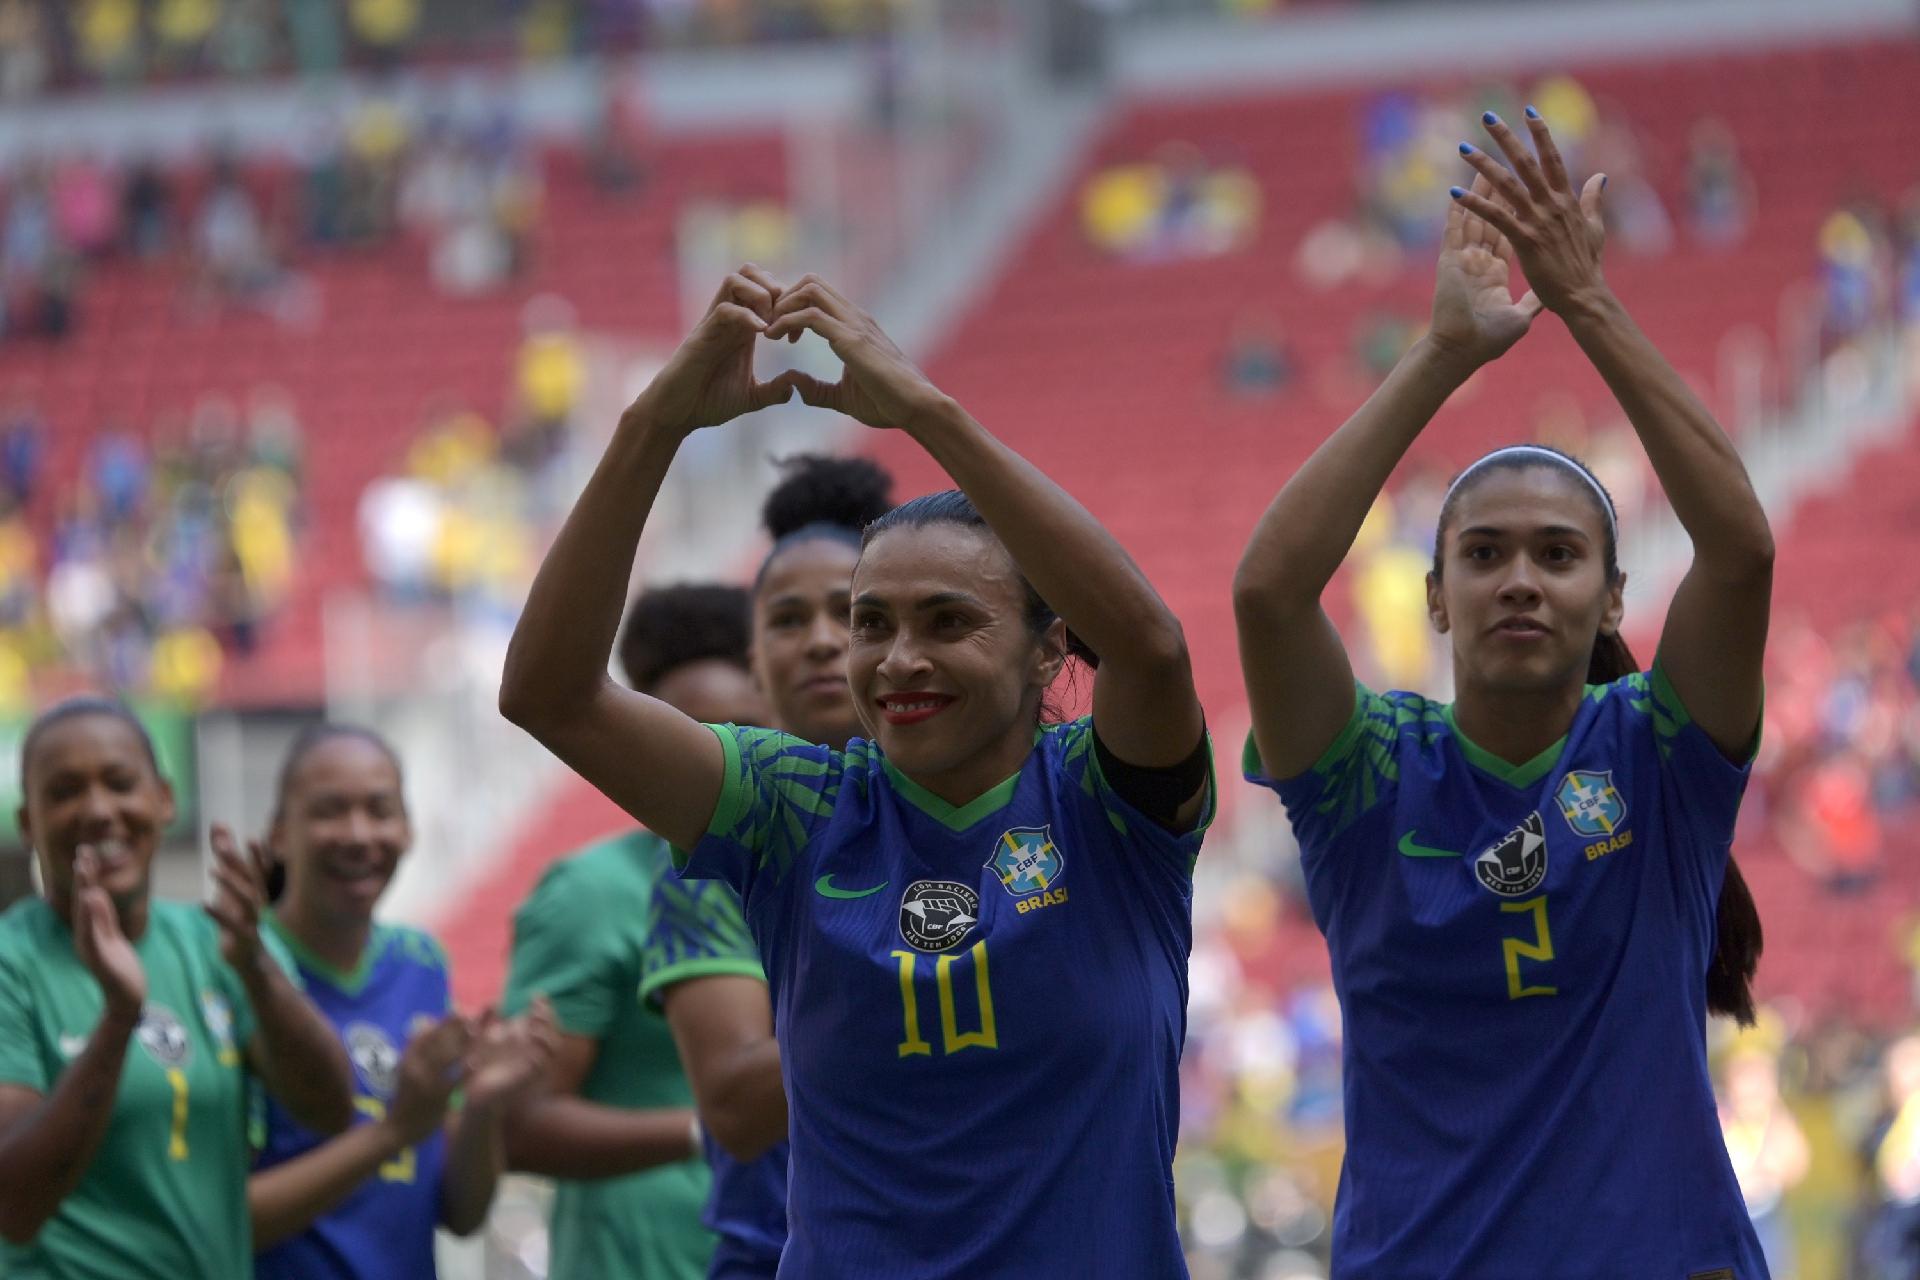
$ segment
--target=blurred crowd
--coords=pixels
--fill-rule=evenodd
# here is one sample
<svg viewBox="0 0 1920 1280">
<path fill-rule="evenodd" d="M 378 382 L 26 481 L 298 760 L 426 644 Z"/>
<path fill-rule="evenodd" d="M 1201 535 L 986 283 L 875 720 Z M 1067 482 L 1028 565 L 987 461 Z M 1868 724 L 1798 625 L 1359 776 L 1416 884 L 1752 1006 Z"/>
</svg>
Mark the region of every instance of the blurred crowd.
<svg viewBox="0 0 1920 1280">
<path fill-rule="evenodd" d="M 783 42 L 865 35 L 884 29 L 903 6 L 899 0 L 0 0 L 0 101 L 26 99 L 50 90 L 176 81 L 188 78 L 330 73 L 349 68 L 385 69 L 408 59 L 515 58 L 538 61 L 651 47 Z"/>
<path fill-rule="evenodd" d="M 527 308 L 526 333 L 514 366 L 514 394 L 499 426 L 464 404 L 433 405 L 396 470 L 371 482 L 361 496 L 358 519 L 362 560 L 384 599 L 396 605 L 452 604 L 468 622 L 509 628 L 516 619 L 537 564 L 543 533 L 564 508 L 569 434 L 587 382 L 587 360 L 569 310 L 558 298 L 535 298 Z"/>
<path fill-rule="evenodd" d="M 430 278 L 445 294 L 468 295 L 502 287 L 522 273 L 540 215 L 542 186 L 538 155 L 505 108 L 415 119 L 377 97 L 340 116 L 316 116 L 289 156 L 246 161 L 219 150 L 203 163 L 170 166 L 146 158 L 117 163 L 82 152 L 16 164 L 0 189 L 0 341 L 62 338 L 84 321 L 86 268 L 128 259 L 179 267 L 186 307 L 245 304 L 291 324 L 309 319 L 317 300 L 299 265 L 306 256 L 323 251 L 385 246 L 403 238 L 423 246 Z M 610 183 L 631 182 L 632 169 L 615 166 L 626 133 L 609 124 L 596 144 Z"/>
<path fill-rule="evenodd" d="M 1854 342 L 1890 321 L 1913 333 L 1920 333 L 1920 184 L 1919 180 L 1893 205 L 1863 195 L 1844 202 L 1823 221 L 1818 234 L 1818 256 L 1822 298 L 1822 345 L 1829 350 Z"/>
<path fill-rule="evenodd" d="M 0 714 L 23 713 L 63 671 L 80 680 L 195 706 L 214 692 L 227 656 L 252 653 L 262 624 L 285 600 L 294 567 L 300 528 L 302 428 L 291 401 L 274 387 L 259 387 L 240 406 L 223 397 L 206 397 L 189 414 L 135 427 L 113 423 L 96 434 L 69 477 L 52 473 L 49 426 L 29 401 L 15 401 L 0 409 Z"/>
</svg>

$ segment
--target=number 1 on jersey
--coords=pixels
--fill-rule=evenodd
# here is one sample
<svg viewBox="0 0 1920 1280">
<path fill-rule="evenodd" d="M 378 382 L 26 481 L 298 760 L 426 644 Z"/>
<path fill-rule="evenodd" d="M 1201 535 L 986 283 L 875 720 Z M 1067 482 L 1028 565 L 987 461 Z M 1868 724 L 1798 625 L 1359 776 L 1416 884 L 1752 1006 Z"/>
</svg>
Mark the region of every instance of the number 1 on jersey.
<svg viewBox="0 0 1920 1280">
<path fill-rule="evenodd" d="M 1500 903 L 1502 913 L 1531 914 L 1535 940 L 1531 942 L 1518 938 L 1506 938 L 1501 940 L 1510 1001 L 1528 997 L 1557 994 L 1557 988 L 1552 986 L 1523 985 L 1520 972 L 1520 961 L 1524 959 L 1547 963 L 1555 959 L 1547 917 L 1546 895 L 1522 902 Z"/>
<path fill-rule="evenodd" d="M 165 1073 L 173 1093 L 173 1100 L 170 1137 L 168 1153 L 170 1160 L 178 1162 L 187 1160 L 189 1156 L 186 1134 L 189 1105 L 189 1090 L 186 1075 L 180 1068 L 167 1068 Z"/>
<path fill-rule="evenodd" d="M 940 1010 L 944 1053 L 950 1055 L 969 1047 L 997 1048 L 997 1035 L 988 968 L 986 944 L 981 940 L 967 953 L 973 961 L 975 991 L 979 1014 L 979 1030 L 963 1032 L 959 1030 L 952 971 L 959 957 L 942 954 L 936 958 L 936 981 Z M 895 950 L 889 953 L 899 962 L 899 980 L 903 1006 L 904 1035 L 897 1052 L 900 1057 L 932 1056 L 932 1046 L 921 1034 L 915 979 L 919 952 Z"/>
</svg>

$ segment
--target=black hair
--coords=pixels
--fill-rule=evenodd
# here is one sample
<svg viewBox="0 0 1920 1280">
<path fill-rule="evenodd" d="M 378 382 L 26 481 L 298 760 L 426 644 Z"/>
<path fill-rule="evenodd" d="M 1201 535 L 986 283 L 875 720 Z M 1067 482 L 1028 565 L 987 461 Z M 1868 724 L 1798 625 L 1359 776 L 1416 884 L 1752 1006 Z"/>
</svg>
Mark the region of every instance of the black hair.
<svg viewBox="0 0 1920 1280">
<path fill-rule="evenodd" d="M 93 695 L 80 695 L 63 700 L 40 714 L 32 723 L 23 740 L 20 753 L 21 791 L 23 802 L 29 797 L 27 774 L 37 744 L 45 732 L 62 723 L 85 716 L 102 716 L 119 721 L 133 731 L 157 780 L 162 777 L 156 751 L 150 734 L 128 706 L 117 699 Z"/>
<path fill-rule="evenodd" d="M 761 510 L 761 522 L 773 543 L 755 576 L 754 587 L 757 592 L 775 558 L 794 545 L 817 539 L 836 541 L 856 550 L 863 546 L 861 535 L 867 525 L 885 515 L 892 507 L 892 474 L 868 458 L 802 453 L 776 462 L 784 477 L 767 495 Z"/>
<path fill-rule="evenodd" d="M 674 669 L 697 661 L 716 660 L 747 670 L 750 638 L 750 595 L 744 588 L 716 583 L 684 583 L 644 590 L 631 604 L 618 645 L 619 661 L 631 687 L 646 693 Z"/>
<path fill-rule="evenodd" d="M 1719 894 L 1716 915 L 1716 943 L 1706 977 L 1707 1003 L 1710 1013 L 1733 1017 L 1739 1025 L 1752 1025 L 1757 1017 L 1752 985 L 1764 946 L 1763 930 L 1756 903 L 1737 863 L 1730 853 Z M 1611 497 L 1590 469 L 1569 454 L 1542 446 L 1529 446 L 1525 451 L 1495 452 L 1463 471 L 1445 498 L 1436 529 L 1433 575 L 1437 581 L 1441 574 L 1445 530 L 1461 493 L 1471 488 L 1484 473 L 1563 465 L 1574 470 L 1589 483 L 1580 486 L 1599 512 L 1603 529 L 1603 564 L 1608 584 L 1618 583 L 1617 513 Z M 1586 684 L 1605 685 L 1638 673 L 1641 669 L 1621 634 L 1602 632 L 1597 635 L 1589 661 Z"/>
<path fill-rule="evenodd" d="M 862 552 L 882 534 L 895 529 L 917 529 L 943 524 L 977 530 L 997 543 L 999 539 L 968 497 L 961 490 L 952 489 L 919 496 L 891 509 L 865 526 L 861 541 Z M 1037 639 L 1057 620 L 1058 616 L 1016 565 L 1015 572 L 1024 594 L 1024 617 L 1030 631 Z M 1098 655 L 1069 629 L 1066 633 L 1066 657 L 1078 660 L 1090 669 L 1098 667 Z M 1043 697 L 1040 714 L 1043 721 L 1060 718 L 1060 709 Z"/>
</svg>

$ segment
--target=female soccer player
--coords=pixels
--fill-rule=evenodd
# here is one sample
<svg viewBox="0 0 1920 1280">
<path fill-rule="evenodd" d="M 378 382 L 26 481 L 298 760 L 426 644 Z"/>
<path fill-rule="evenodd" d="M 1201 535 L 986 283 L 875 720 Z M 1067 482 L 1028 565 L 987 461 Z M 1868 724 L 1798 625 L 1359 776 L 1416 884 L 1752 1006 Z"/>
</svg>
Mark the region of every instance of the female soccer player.
<svg viewBox="0 0 1920 1280">
<path fill-rule="evenodd" d="M 708 1280 L 749 1280 L 774 1276 L 786 1236 L 787 1108 L 765 975 L 737 894 L 720 881 L 675 878 L 665 846 L 657 846 L 640 993 L 663 1010 L 699 1105 L 714 1182 L 703 1219 L 718 1237 Z M 787 474 L 763 504 L 763 523 L 774 542 L 757 574 L 752 595 L 751 655 L 756 681 L 769 699 L 773 724 L 806 740 L 843 748 L 859 729 L 846 679 L 851 586 L 863 528 L 891 508 L 891 476 L 866 459 L 803 455 L 786 463 Z"/>
<path fill-rule="evenodd" d="M 1241 563 L 1234 594 L 1254 726 L 1247 776 L 1280 792 L 1300 840 L 1311 905 L 1328 942 L 1346 1023 L 1345 1090 L 1348 1145 L 1335 1214 L 1334 1276 L 1590 1279 L 1766 1276 L 1717 1125 L 1702 1030 L 1709 1010 L 1748 1019 L 1760 924 L 1728 855 L 1735 816 L 1757 737 L 1773 542 L 1734 448 L 1610 292 L 1601 273 L 1600 176 L 1576 196 L 1544 122 L 1528 110 L 1537 156 L 1491 113 L 1485 122 L 1515 171 L 1462 144 L 1480 176 L 1449 212 L 1430 329 L 1353 418 L 1288 482 L 1261 521 Z M 1455 702 L 1359 688 L 1319 599 L 1399 458 L 1458 384 L 1519 341 L 1542 308 L 1561 317 L 1627 413 L 1695 547 L 1695 560 L 1672 600 L 1651 672 L 1639 673 L 1619 636 L 1623 607 L 1614 509 L 1596 479 L 1573 460 L 1534 445 L 1500 449 L 1465 469 L 1444 500 L 1428 592 L 1433 624 L 1452 639 Z M 1513 302 L 1507 280 L 1516 257 L 1534 291 Z"/>
<path fill-rule="evenodd" d="M 518 1109 L 509 1122 L 511 1167 L 559 1179 L 551 1220 L 552 1280 L 702 1280 L 715 1254 L 715 1237 L 700 1221 L 712 1185 L 690 1091 L 666 1019 L 637 996 L 648 943 L 648 916 L 654 882 L 671 864 L 657 836 L 638 830 L 603 840 L 556 862 L 517 911 L 505 1008 L 518 1011 L 541 992 L 551 1001 L 561 1032 L 546 1091 Z M 697 715 L 764 723 L 766 707 L 747 665 L 749 600 L 741 588 L 709 584 L 686 584 L 645 591 L 633 603 L 619 647 L 623 669 L 636 687 Z"/>
<path fill-rule="evenodd" d="M 259 1280 L 426 1280 L 435 1274 L 433 1242 L 436 1223 L 464 1236 L 483 1225 L 504 1163 L 502 1116 L 546 1071 L 555 1031 L 544 1003 L 527 1017 L 505 1021 L 489 1010 L 476 1019 L 450 1013 L 446 958 L 437 941 L 417 929 L 374 922 L 373 912 L 413 839 L 399 760 L 385 739 L 366 729 L 320 723 L 297 737 L 282 765 L 269 838 L 270 851 L 287 873 L 285 891 L 266 924 L 293 956 L 304 984 L 347 1048 L 355 1073 L 355 1108 L 365 1120 L 331 1141 L 310 1132 L 277 1103 L 267 1103 L 265 1142 L 249 1185 Z M 447 1104 L 457 1088 L 463 1105 L 449 1120 Z"/>
<path fill-rule="evenodd" d="M 351 1118 L 348 1058 L 326 1024 L 264 946 L 258 928 L 265 878 L 260 858 L 243 856 L 224 827 L 213 828 L 215 897 L 206 908 L 150 900 L 151 866 L 161 835 L 174 816 L 174 800 L 145 731 L 118 702 L 83 697 L 58 704 L 35 720 L 23 743 L 20 831 L 35 850 L 46 895 L 19 902 L 0 918 L 0 1272 L 15 1278 L 106 1276 L 159 1280 L 246 1275 L 252 1258 L 246 1199 L 248 1090 L 254 1079 L 314 1130 L 338 1132 Z"/>
<path fill-rule="evenodd" d="M 542 568 L 510 649 L 502 709 L 689 858 L 688 873 L 722 879 L 740 893 L 769 979 L 791 1114 L 789 1229 L 781 1275 L 852 1277 L 1013 1274 L 1165 1277 L 1183 1274 L 1170 1177 L 1190 930 L 1191 869 L 1211 800 L 1206 738 L 1180 626 L 1125 554 L 1086 511 L 941 394 L 855 305 L 812 276 L 789 289 L 751 267 L 729 278 L 701 324 L 631 407 Z M 646 515 L 679 442 L 692 431 L 786 399 L 795 389 L 810 403 L 910 433 L 962 487 L 905 504 L 869 527 L 855 577 L 848 682 L 869 741 L 856 739 L 844 753 L 772 731 L 701 725 L 662 702 L 618 688 L 604 674 L 622 590 Z M 754 344 L 806 332 L 823 335 L 846 367 L 834 385 L 794 372 L 762 384 L 751 373 Z M 1066 625 L 1100 657 L 1091 719 L 1043 726 L 1043 698 L 1067 656 Z"/>
</svg>

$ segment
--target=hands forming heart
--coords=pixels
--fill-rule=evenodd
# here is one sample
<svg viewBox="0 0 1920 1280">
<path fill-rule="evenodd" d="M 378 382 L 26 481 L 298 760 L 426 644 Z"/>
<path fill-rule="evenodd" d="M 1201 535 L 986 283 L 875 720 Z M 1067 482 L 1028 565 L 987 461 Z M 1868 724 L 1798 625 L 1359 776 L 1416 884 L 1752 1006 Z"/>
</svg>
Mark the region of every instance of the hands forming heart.
<svg viewBox="0 0 1920 1280">
<path fill-rule="evenodd" d="M 629 411 L 643 420 L 685 432 L 720 424 L 752 411 L 788 401 L 797 390 L 805 404 L 841 412 L 872 427 L 914 430 L 946 399 L 867 314 L 823 280 L 809 273 L 789 287 L 750 263 L 726 278 L 704 317 Z M 840 380 L 829 383 L 795 369 L 761 382 L 753 373 L 754 345 L 758 338 L 796 340 L 806 331 L 821 335 L 844 365 Z"/>
</svg>

